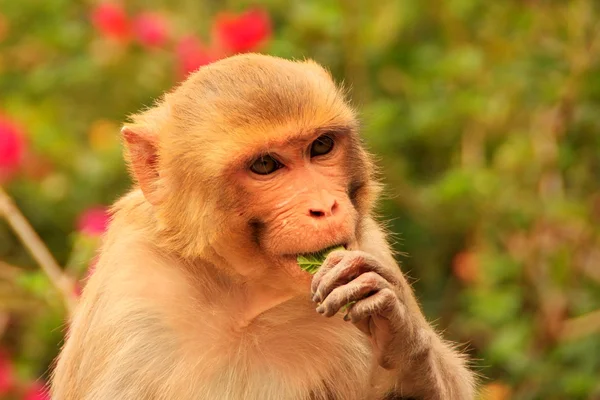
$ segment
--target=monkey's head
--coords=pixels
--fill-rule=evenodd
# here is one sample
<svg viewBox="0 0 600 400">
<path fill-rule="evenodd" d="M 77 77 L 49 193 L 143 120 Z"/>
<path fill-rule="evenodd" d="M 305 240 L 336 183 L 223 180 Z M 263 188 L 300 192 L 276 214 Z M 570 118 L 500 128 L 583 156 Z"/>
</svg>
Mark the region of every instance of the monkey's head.
<svg viewBox="0 0 600 400">
<path fill-rule="evenodd" d="M 297 254 L 313 252 L 335 245 L 355 247 L 362 219 L 370 213 L 379 188 L 373 177 L 373 166 L 358 137 L 356 116 L 327 72 L 313 61 L 295 62 L 263 55 L 249 54 L 231 57 L 201 68 L 173 91 L 167 94 L 152 108 L 135 116 L 123 129 L 130 168 L 146 199 L 152 206 L 157 229 L 163 237 L 163 243 L 186 258 L 219 256 L 237 269 L 238 273 L 249 275 L 274 269 L 285 272 L 285 276 L 301 279 L 307 275 L 296 266 Z"/>
</svg>

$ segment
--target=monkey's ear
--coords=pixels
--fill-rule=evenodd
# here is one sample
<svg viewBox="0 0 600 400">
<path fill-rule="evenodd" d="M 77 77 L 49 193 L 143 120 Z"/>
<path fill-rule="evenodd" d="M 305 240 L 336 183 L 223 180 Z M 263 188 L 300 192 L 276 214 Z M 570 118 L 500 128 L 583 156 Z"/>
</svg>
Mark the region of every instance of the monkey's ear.
<svg viewBox="0 0 600 400">
<path fill-rule="evenodd" d="M 129 126 L 125 125 L 121 130 L 122 135 L 128 155 L 128 160 L 131 173 L 138 183 L 145 197 L 151 204 L 156 205 L 161 202 L 160 192 L 158 186 L 160 175 L 158 165 L 158 139 L 156 135 L 146 132 L 136 126 Z"/>
</svg>

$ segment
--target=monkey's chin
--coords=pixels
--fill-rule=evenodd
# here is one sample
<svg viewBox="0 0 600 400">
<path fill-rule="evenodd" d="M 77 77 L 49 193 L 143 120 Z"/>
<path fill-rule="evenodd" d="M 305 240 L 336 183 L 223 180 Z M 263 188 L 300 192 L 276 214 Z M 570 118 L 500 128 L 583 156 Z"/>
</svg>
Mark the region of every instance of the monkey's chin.
<svg viewBox="0 0 600 400">
<path fill-rule="evenodd" d="M 310 286 L 312 282 L 313 275 L 301 269 L 297 262 L 296 256 L 286 256 L 284 257 L 280 257 L 275 266 L 275 270 L 271 272 L 272 277 L 271 279 L 279 282 L 289 290 L 298 294 L 306 293 L 310 291 Z"/>
</svg>

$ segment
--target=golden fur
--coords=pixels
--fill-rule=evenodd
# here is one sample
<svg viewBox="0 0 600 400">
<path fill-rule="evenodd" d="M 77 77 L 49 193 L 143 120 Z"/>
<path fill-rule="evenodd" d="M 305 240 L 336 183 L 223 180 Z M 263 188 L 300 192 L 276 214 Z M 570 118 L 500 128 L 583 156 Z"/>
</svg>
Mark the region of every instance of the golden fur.
<svg viewBox="0 0 600 400">
<path fill-rule="evenodd" d="M 359 143 L 355 115 L 325 70 L 312 61 L 294 62 L 262 55 L 250 54 L 231 57 L 200 69 L 175 90 L 165 95 L 155 106 L 133 117 L 123 130 L 129 166 L 139 185 L 115 204 L 96 270 L 87 284 L 53 374 L 52 393 L 53 400 L 171 399 L 186 400 L 384 400 L 417 393 L 424 399 L 472 399 L 474 383 L 462 357 L 430 331 L 411 292 L 406 307 L 426 333 L 426 351 L 413 353 L 421 361 L 388 371 L 378 365 L 367 337 L 340 316 L 325 319 L 315 312 L 305 277 L 272 265 L 269 261 L 280 248 L 308 246 L 315 235 L 303 236 L 299 221 L 277 214 L 271 219 L 280 223 L 268 241 L 281 240 L 285 247 L 266 246 L 259 252 L 249 235 L 248 219 L 261 211 L 259 194 L 238 175 L 248 158 L 273 146 L 286 146 L 323 130 L 342 130 L 347 140 L 345 159 L 328 169 L 333 193 L 351 193 L 339 204 L 355 224 L 355 248 L 368 252 L 393 269 L 397 268 L 384 233 L 370 214 L 379 191 L 370 158 Z"/>
</svg>

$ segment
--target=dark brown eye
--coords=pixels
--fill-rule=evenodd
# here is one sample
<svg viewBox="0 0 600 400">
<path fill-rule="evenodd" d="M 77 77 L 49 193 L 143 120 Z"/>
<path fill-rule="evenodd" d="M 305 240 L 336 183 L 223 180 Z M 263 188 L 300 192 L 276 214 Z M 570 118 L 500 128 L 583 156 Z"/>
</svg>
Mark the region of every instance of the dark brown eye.
<svg viewBox="0 0 600 400">
<path fill-rule="evenodd" d="M 318 138 L 312 143 L 310 153 L 311 157 L 313 157 L 327 154 L 331 151 L 334 145 L 334 141 L 331 137 L 327 135 L 323 135 Z"/>
<path fill-rule="evenodd" d="M 261 156 L 261 157 L 254 161 L 250 168 L 254 173 L 261 175 L 266 175 L 270 174 L 280 168 L 281 166 L 274 158 L 268 155 Z"/>
</svg>

